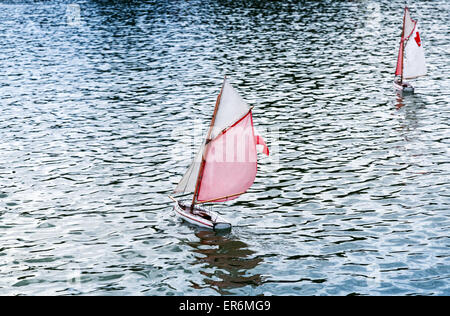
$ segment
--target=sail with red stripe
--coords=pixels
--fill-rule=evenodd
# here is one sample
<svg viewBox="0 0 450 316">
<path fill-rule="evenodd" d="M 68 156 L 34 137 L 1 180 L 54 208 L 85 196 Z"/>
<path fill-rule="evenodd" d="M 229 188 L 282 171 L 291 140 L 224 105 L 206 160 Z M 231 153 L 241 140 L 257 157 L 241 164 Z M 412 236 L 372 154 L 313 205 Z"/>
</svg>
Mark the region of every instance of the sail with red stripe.
<svg viewBox="0 0 450 316">
<path fill-rule="evenodd" d="M 261 136 L 256 136 L 253 123 L 252 110 L 225 78 L 222 89 L 217 100 L 209 131 L 202 147 L 187 172 L 178 185 L 175 192 L 194 192 L 193 203 L 222 202 L 234 199 L 244 193 L 254 182 L 257 171 L 257 145 L 262 148 L 262 153 L 269 154 L 268 148 Z"/>
</svg>

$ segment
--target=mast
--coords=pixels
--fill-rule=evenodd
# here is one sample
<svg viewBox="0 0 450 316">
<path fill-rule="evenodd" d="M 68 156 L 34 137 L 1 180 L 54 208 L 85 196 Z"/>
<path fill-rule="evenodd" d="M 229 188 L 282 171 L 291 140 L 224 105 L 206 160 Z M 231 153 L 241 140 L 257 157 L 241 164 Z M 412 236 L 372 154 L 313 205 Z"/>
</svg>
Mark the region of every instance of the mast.
<svg viewBox="0 0 450 316">
<path fill-rule="evenodd" d="M 224 78 L 222 86 L 219 94 L 217 97 L 213 114 L 208 132 L 206 136 L 205 146 L 203 151 L 201 164 L 197 178 L 195 189 L 191 205 L 191 212 L 192 212 L 195 204 L 196 198 L 198 195 L 199 188 L 203 174 L 206 158 L 205 156 L 207 152 L 208 146 L 209 140 L 210 142 L 210 137 L 215 121 L 216 116 L 220 102 L 226 78 L 226 76 L 224 76 Z"/>
<path fill-rule="evenodd" d="M 401 81 L 399 82 L 403 83 L 403 74 L 404 56 L 404 36 L 405 22 L 406 12 L 408 9 L 406 5 L 404 9 L 403 23 L 401 39 L 402 43 L 401 47 L 402 51 L 401 69 Z"/>
</svg>

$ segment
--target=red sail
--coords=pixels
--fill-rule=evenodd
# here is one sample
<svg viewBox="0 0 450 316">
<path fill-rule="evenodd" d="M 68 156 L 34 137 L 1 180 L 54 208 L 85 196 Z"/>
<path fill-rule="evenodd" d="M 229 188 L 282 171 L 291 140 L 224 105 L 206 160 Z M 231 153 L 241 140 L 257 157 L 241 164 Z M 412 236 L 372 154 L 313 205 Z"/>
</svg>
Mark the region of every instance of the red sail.
<svg viewBox="0 0 450 316">
<path fill-rule="evenodd" d="M 208 145 L 203 175 L 202 176 L 197 201 L 202 202 L 212 201 L 221 202 L 234 199 L 244 192 L 253 184 L 257 170 L 257 155 L 254 131 L 251 110 L 245 116 L 229 128 L 212 140 Z"/>
<path fill-rule="evenodd" d="M 402 37 L 400 44 L 398 56 L 396 69 L 395 74 L 397 76 L 402 76 L 403 72 L 403 44 L 404 42 Z"/>
</svg>

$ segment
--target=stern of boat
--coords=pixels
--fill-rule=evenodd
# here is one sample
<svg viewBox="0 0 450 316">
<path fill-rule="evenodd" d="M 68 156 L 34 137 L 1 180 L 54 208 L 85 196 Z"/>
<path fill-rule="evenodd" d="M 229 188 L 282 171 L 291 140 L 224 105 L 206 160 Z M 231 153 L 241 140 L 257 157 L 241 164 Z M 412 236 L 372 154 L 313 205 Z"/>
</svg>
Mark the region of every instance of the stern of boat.
<svg viewBox="0 0 450 316">
<path fill-rule="evenodd" d="M 396 80 L 394 80 L 393 85 L 396 90 L 403 93 L 414 93 L 414 87 L 408 82 L 400 82 Z"/>
</svg>

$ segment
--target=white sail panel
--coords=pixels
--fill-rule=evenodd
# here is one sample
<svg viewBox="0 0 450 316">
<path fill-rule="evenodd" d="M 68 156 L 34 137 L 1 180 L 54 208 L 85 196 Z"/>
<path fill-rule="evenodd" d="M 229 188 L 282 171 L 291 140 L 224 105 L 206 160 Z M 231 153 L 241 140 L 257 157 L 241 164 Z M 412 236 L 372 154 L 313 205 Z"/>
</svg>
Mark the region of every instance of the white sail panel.
<svg viewBox="0 0 450 316">
<path fill-rule="evenodd" d="M 403 37 L 406 39 L 411 35 L 416 23 L 417 22 L 411 19 L 411 18 L 409 9 L 406 6 L 405 11 L 404 18 L 404 22 Z"/>
<path fill-rule="evenodd" d="M 247 114 L 250 109 L 249 107 L 227 80 L 225 78 L 222 90 L 217 112 L 215 118 L 214 125 L 211 132 L 210 138 L 213 139 L 219 135 L 222 131 L 232 125 L 240 119 Z"/>
<path fill-rule="evenodd" d="M 173 193 L 189 193 L 194 192 L 202 160 L 202 157 L 205 145 L 204 141 L 199 150 L 193 160 L 187 171 L 184 175 L 175 189 Z"/>
<path fill-rule="evenodd" d="M 404 49 L 403 74 L 403 79 L 411 79 L 426 75 L 427 71 L 426 67 L 424 51 L 419 32 L 418 27 L 416 22 L 415 26 L 406 42 Z"/>
</svg>

